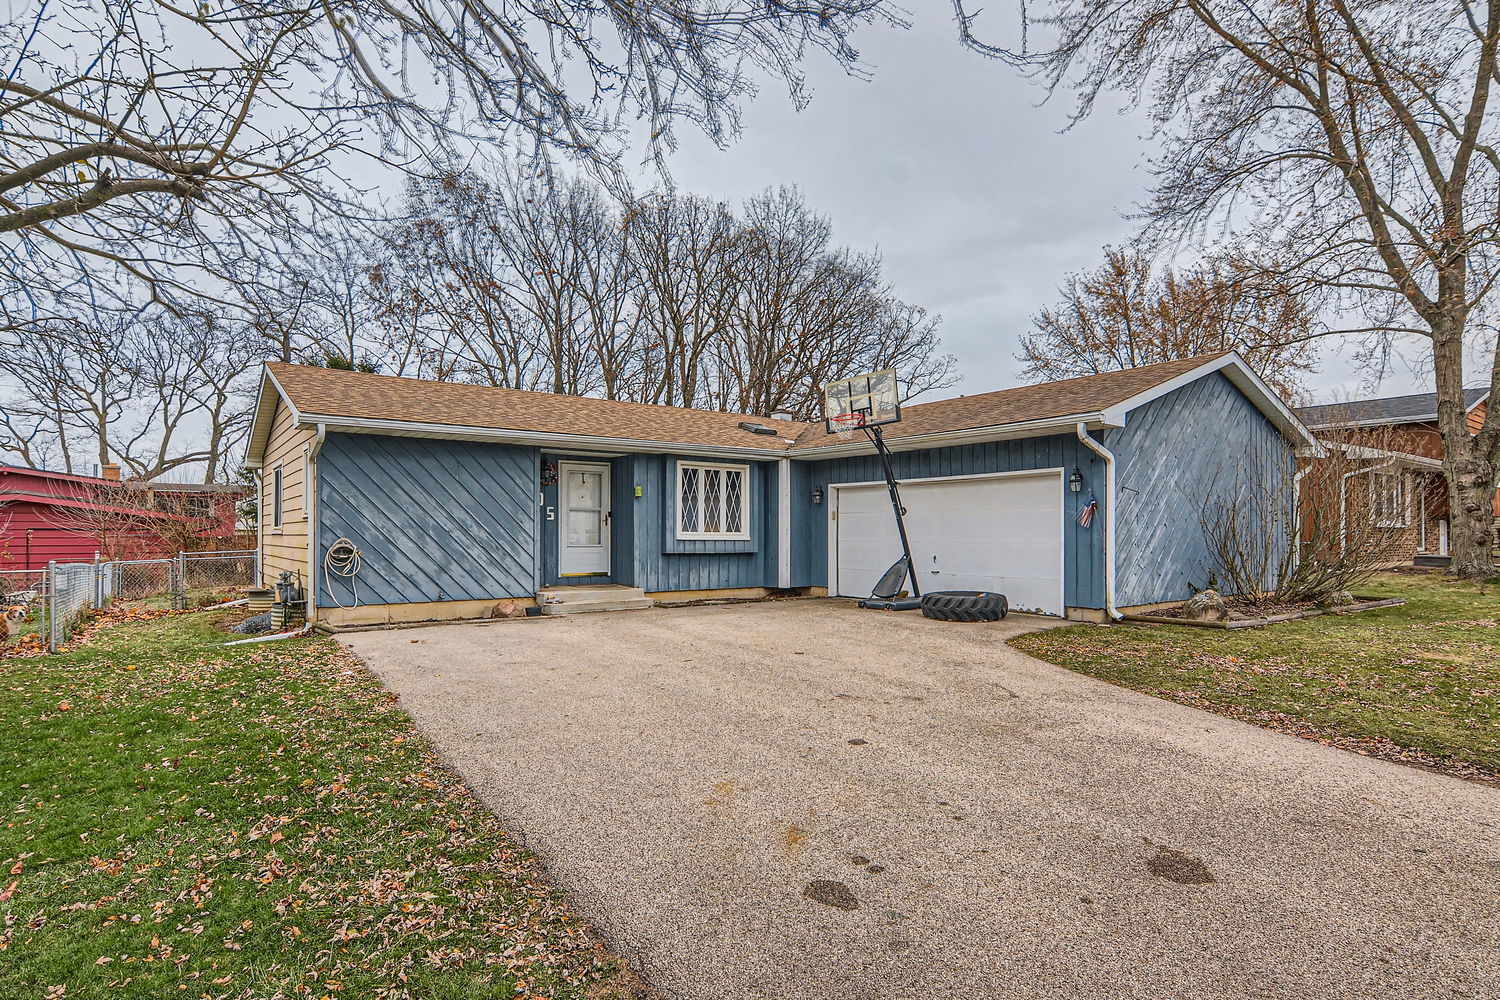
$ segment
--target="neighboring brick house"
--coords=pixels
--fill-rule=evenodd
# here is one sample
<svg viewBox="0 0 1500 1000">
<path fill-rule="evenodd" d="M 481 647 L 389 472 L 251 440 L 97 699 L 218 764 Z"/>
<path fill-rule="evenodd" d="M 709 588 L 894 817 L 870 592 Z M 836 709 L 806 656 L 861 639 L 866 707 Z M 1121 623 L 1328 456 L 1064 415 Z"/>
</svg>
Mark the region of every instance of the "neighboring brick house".
<svg viewBox="0 0 1500 1000">
<path fill-rule="evenodd" d="M 1339 445 L 1344 456 L 1360 459 L 1361 475 L 1353 476 L 1347 493 L 1350 516 L 1367 512 L 1381 530 L 1386 532 L 1393 563 L 1415 562 L 1440 565 L 1448 558 L 1448 491 L 1442 468 L 1444 449 L 1438 425 L 1436 395 L 1429 393 L 1302 407 L 1296 413 L 1326 444 Z M 1471 432 L 1477 433 L 1484 421 L 1488 403 L 1488 389 L 1465 389 L 1465 404 Z M 1496 491 L 1493 512 L 1500 525 L 1500 488 Z"/>
<path fill-rule="evenodd" d="M 237 486 L 121 481 L 118 466 L 105 466 L 105 476 L 91 477 L 0 464 L 0 571 L 42 569 L 51 561 L 65 562 L 92 561 L 97 553 L 104 558 L 156 558 L 174 554 L 182 544 L 191 549 L 226 549 L 235 547 L 238 507 L 245 492 Z"/>
</svg>

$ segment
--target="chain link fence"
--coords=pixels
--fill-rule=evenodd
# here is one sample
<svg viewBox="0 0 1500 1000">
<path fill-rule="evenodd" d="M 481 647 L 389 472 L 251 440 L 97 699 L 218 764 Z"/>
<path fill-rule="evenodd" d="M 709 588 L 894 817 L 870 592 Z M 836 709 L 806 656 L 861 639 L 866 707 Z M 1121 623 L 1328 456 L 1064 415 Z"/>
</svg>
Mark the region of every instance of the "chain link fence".
<svg viewBox="0 0 1500 1000">
<path fill-rule="evenodd" d="M 47 581 L 47 569 L 35 570 L 0 570 L 0 604 L 15 605 L 27 604 L 44 594 Z"/>
<path fill-rule="evenodd" d="M 255 583 L 256 553 L 251 551 L 184 553 L 179 556 L 180 590 L 183 600 L 179 607 L 202 606 L 228 599 L 230 595 Z"/>
<path fill-rule="evenodd" d="M 181 553 L 172 558 L 85 563 L 53 563 L 45 570 L 23 571 L 0 571 L 0 589 L 7 605 L 21 605 L 31 610 L 26 622 L 47 637 L 50 651 L 59 651 L 90 610 L 107 608 L 117 601 L 147 602 L 159 600 L 158 606 L 178 609 L 206 606 L 234 598 L 237 591 L 254 583 L 256 558 L 255 550 L 229 552 Z"/>
<path fill-rule="evenodd" d="M 49 582 L 46 606 L 46 625 L 49 649 L 54 652 L 58 651 L 78 625 L 87 611 L 102 606 L 107 590 L 103 585 L 106 563 L 57 564 L 53 563 L 48 567 Z"/>
<path fill-rule="evenodd" d="M 108 593 L 110 598 L 116 600 L 141 600 L 153 597 L 173 595 L 181 589 L 178 580 L 178 558 L 119 561 L 109 564 L 114 567 L 112 585 Z"/>
</svg>

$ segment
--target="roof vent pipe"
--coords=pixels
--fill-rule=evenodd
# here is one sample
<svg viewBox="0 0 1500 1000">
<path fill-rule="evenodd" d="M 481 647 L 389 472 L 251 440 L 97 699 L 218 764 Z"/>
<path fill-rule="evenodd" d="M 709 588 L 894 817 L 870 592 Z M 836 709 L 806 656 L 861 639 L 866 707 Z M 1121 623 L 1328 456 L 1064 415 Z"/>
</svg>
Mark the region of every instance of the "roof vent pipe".
<svg viewBox="0 0 1500 1000">
<path fill-rule="evenodd" d="M 779 410 L 770 414 L 770 419 L 790 422 L 794 419 L 792 415 L 789 411 L 783 410 Z"/>
</svg>

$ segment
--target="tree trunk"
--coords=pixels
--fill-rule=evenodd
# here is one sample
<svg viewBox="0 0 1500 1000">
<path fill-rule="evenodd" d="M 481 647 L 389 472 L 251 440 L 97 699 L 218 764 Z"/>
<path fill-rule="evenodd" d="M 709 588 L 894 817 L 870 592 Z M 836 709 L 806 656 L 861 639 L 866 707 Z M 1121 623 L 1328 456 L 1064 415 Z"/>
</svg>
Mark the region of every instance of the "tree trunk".
<svg viewBox="0 0 1500 1000">
<path fill-rule="evenodd" d="M 1496 487 L 1496 467 L 1488 455 L 1481 454 L 1478 443 L 1470 430 L 1464 402 L 1462 370 L 1463 320 L 1455 316 L 1445 316 L 1433 329 L 1434 369 L 1438 399 L 1438 423 L 1444 447 L 1444 472 L 1447 479 L 1450 503 L 1450 574 L 1463 579 L 1489 579 L 1500 575 L 1492 553 L 1493 503 Z"/>
<path fill-rule="evenodd" d="M 1449 484 L 1450 516 L 1451 574 L 1463 579 L 1488 579 L 1500 576 L 1492 553 L 1493 501 L 1495 495 L 1496 467 L 1479 455 L 1472 439 L 1465 433 L 1465 440 L 1457 447 L 1444 436 L 1446 456 L 1444 465 Z"/>
</svg>

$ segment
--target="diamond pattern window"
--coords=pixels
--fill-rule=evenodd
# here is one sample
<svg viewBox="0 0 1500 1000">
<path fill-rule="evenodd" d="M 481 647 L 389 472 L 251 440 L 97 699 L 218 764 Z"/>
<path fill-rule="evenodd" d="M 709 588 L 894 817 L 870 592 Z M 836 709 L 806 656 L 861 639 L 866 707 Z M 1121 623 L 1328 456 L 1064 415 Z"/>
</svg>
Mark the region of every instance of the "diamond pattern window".
<svg viewBox="0 0 1500 1000">
<path fill-rule="evenodd" d="M 678 462 L 678 511 L 677 538 L 684 540 L 749 540 L 748 482 L 749 468 L 745 466 Z"/>
</svg>

